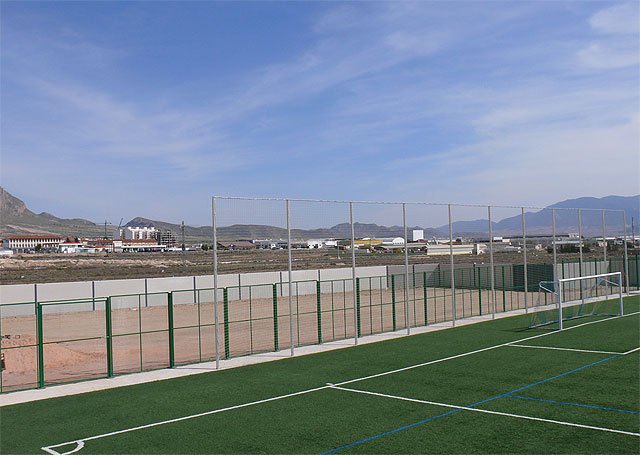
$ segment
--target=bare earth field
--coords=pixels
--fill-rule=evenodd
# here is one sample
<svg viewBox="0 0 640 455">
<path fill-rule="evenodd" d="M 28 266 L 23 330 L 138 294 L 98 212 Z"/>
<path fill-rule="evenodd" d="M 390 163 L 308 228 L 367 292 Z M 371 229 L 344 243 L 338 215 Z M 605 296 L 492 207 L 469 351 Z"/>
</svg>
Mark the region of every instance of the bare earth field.
<svg viewBox="0 0 640 455">
<path fill-rule="evenodd" d="M 82 311 L 67 313 L 45 313 L 43 320 L 43 356 L 45 382 L 51 384 L 107 376 L 107 348 L 105 335 L 105 313 L 103 307 L 92 311 Z M 225 308 L 219 303 L 220 325 L 218 342 L 222 358 L 285 349 L 291 345 L 288 296 L 278 298 L 277 323 L 272 299 L 239 300 L 230 302 L 226 318 L 222 317 Z M 114 374 L 118 374 L 169 367 L 169 326 L 167 306 L 141 307 L 113 309 L 112 316 Z M 410 325 L 414 327 L 453 319 L 453 299 L 448 288 L 410 288 L 408 309 L 403 290 L 397 291 L 395 301 L 390 289 L 362 290 L 360 296 L 360 334 L 365 335 L 406 328 L 407 309 Z M 320 309 L 315 295 L 295 295 L 293 304 L 295 345 L 301 346 L 353 337 L 355 332 L 353 292 L 341 291 L 321 294 Z M 0 377 L 0 390 L 4 392 L 37 386 L 36 320 L 34 315 L 3 318 L 3 330 L 2 349 L 6 356 L 7 368 Z M 173 310 L 176 364 L 185 364 L 215 359 L 215 336 L 213 302 L 199 302 L 195 304 L 175 305 Z M 456 290 L 456 318 L 491 313 L 490 291 Z M 524 308 L 524 293 L 511 292 L 507 301 L 498 301 L 497 311 Z"/>
<path fill-rule="evenodd" d="M 171 253 L 65 254 L 28 254 L 0 258 L 0 284 L 23 284 L 57 282 L 183 276 L 195 276 L 213 274 L 213 252 L 199 252 Z M 282 271 L 287 269 L 287 250 L 257 250 L 253 251 L 219 251 L 219 273 L 241 273 L 271 271 Z M 293 250 L 293 270 L 350 267 L 351 259 L 349 252 L 341 252 L 339 258 L 336 250 Z M 366 266 L 404 264 L 404 255 L 396 253 L 357 253 L 356 266 Z M 409 257 L 409 264 L 440 263 L 449 264 L 449 256 L 429 256 L 413 252 Z M 494 253 L 495 264 L 523 263 L 522 253 Z M 489 263 L 489 254 L 478 255 L 462 255 L 454 257 L 457 264 Z M 545 251 L 527 251 L 528 263 L 552 263 L 553 256 Z M 558 254 L 558 261 L 578 261 L 578 254 Z M 585 253 L 583 258 L 602 258 L 602 251 L 594 253 Z"/>
</svg>

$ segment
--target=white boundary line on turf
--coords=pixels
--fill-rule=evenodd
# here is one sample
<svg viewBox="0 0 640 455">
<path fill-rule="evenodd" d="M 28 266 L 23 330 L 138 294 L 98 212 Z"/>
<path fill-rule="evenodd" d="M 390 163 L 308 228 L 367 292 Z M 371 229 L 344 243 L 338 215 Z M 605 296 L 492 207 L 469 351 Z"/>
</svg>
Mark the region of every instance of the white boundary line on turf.
<svg viewBox="0 0 640 455">
<path fill-rule="evenodd" d="M 331 386 L 328 385 L 292 393 L 251 402 L 201 413 L 167 420 L 130 428 L 92 436 L 53 445 L 45 446 L 40 449 L 52 455 L 68 455 L 78 451 L 84 446 L 84 442 L 88 441 L 158 426 L 214 414 L 291 397 L 353 383 L 417 368 L 478 353 L 487 351 L 514 344 L 520 342 L 563 332 L 553 331 L 476 350 L 410 366 L 398 369 L 353 379 L 337 383 Z M 584 326 L 619 319 L 617 318 L 607 318 L 588 322 L 574 326 L 568 327 L 562 331 L 565 331 Z M 74 450 L 67 452 L 58 452 L 52 449 L 73 444 L 78 445 Z M 626 314 L 619 317 L 626 317 L 640 314 L 640 311 Z M 624 354 L 633 352 L 640 349 L 636 348 Z"/>
<path fill-rule="evenodd" d="M 432 405 L 461 410 L 512 417 L 522 419 L 538 421 L 557 424 L 567 426 L 583 428 L 622 434 L 640 437 L 640 433 L 636 433 L 619 430 L 567 422 L 541 418 L 520 415 L 496 411 L 460 406 L 437 402 L 410 398 L 354 389 L 340 387 L 332 384 L 327 384 L 333 389 L 393 399 L 412 402 Z"/>
<path fill-rule="evenodd" d="M 595 350 L 587 350 L 567 348 L 554 347 L 544 346 L 524 345 L 514 344 L 509 345 L 513 347 L 540 349 L 567 351 L 577 352 L 594 353 L 608 354 L 617 355 L 621 355 L 624 353 L 618 352 L 603 351 Z"/>
<path fill-rule="evenodd" d="M 84 438 L 64 443 L 42 447 L 43 450 L 53 455 L 67 455 L 75 452 L 81 449 L 86 441 L 107 437 L 153 427 L 161 425 L 183 421 L 214 414 L 264 403 L 294 396 L 302 395 L 320 390 L 329 388 L 329 386 L 324 386 L 275 397 L 265 399 L 243 404 L 227 407 L 192 415 L 176 418 L 116 431 L 99 435 Z M 52 449 L 54 448 L 76 443 L 78 445 L 74 450 L 67 452 L 58 452 Z"/>
<path fill-rule="evenodd" d="M 574 326 L 568 327 L 560 331 L 548 332 L 541 334 L 488 347 L 452 356 L 431 361 L 381 373 L 337 383 L 336 385 L 344 385 L 365 380 L 409 370 L 437 363 L 444 361 L 462 357 L 469 355 L 491 350 L 521 342 L 530 340 L 553 334 L 561 333 L 568 330 L 588 325 L 608 321 L 615 320 L 618 318 L 607 318 L 588 322 Z M 640 314 L 640 312 L 632 312 L 619 317 L 626 317 Z"/>
</svg>

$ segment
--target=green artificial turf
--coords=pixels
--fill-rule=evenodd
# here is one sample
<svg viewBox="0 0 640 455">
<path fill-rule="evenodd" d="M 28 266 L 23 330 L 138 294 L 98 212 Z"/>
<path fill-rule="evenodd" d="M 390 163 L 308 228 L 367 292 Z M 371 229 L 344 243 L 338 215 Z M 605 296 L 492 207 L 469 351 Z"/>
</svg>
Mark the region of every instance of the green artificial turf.
<svg viewBox="0 0 640 455">
<path fill-rule="evenodd" d="M 43 453 L 41 447 L 293 393 L 448 357 L 540 334 L 549 334 L 517 344 L 617 352 L 625 352 L 640 346 L 640 315 L 611 319 L 560 332 L 526 328 L 531 317 L 524 315 L 328 352 L 175 379 L 58 398 L 0 408 L 0 453 Z M 640 437 L 461 410 L 328 388 L 214 414 L 87 441 L 78 454 L 101 453 L 319 453 L 354 444 L 335 453 L 639 453 Z M 640 433 L 640 414 L 577 406 L 584 405 L 640 412 L 640 353 L 623 355 L 525 348 L 506 346 L 348 384 L 347 388 L 409 398 L 489 410 Z M 640 311 L 640 296 L 625 299 L 625 313 Z M 567 322 L 568 327 L 597 320 L 585 318 Z M 517 398 L 504 395 L 522 387 Z M 73 450 L 74 444 L 56 450 Z"/>
</svg>

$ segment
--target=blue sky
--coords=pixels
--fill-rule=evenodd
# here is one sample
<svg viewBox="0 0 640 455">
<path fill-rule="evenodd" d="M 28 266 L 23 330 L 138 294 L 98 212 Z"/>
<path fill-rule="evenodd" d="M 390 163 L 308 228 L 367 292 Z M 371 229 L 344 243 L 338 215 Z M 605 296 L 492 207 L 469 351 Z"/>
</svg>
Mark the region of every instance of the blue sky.
<svg viewBox="0 0 640 455">
<path fill-rule="evenodd" d="M 639 194 L 640 190 L 639 3 L 590 1 L 430 2 L 1 2 L 1 97 L 1 184 L 35 211 L 48 211 L 58 216 L 117 221 L 138 216 L 197 225 L 210 223 L 210 195 L 228 195 L 357 200 L 459 202 L 542 206 L 573 197 Z"/>
</svg>

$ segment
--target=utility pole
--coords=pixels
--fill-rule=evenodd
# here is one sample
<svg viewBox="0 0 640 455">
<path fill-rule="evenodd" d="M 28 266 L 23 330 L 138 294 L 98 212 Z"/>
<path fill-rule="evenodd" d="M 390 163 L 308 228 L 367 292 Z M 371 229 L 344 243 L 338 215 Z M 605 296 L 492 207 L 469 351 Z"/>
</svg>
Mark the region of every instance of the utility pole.
<svg viewBox="0 0 640 455">
<path fill-rule="evenodd" d="M 183 273 L 185 273 L 186 266 L 185 265 L 185 227 L 184 222 L 183 220 L 181 224 L 182 244 L 182 263 Z"/>
<path fill-rule="evenodd" d="M 107 225 L 112 225 L 112 223 L 107 221 L 106 218 L 104 222 L 97 223 L 95 224 L 100 224 L 104 225 L 104 240 L 108 240 L 107 229 Z"/>
</svg>

